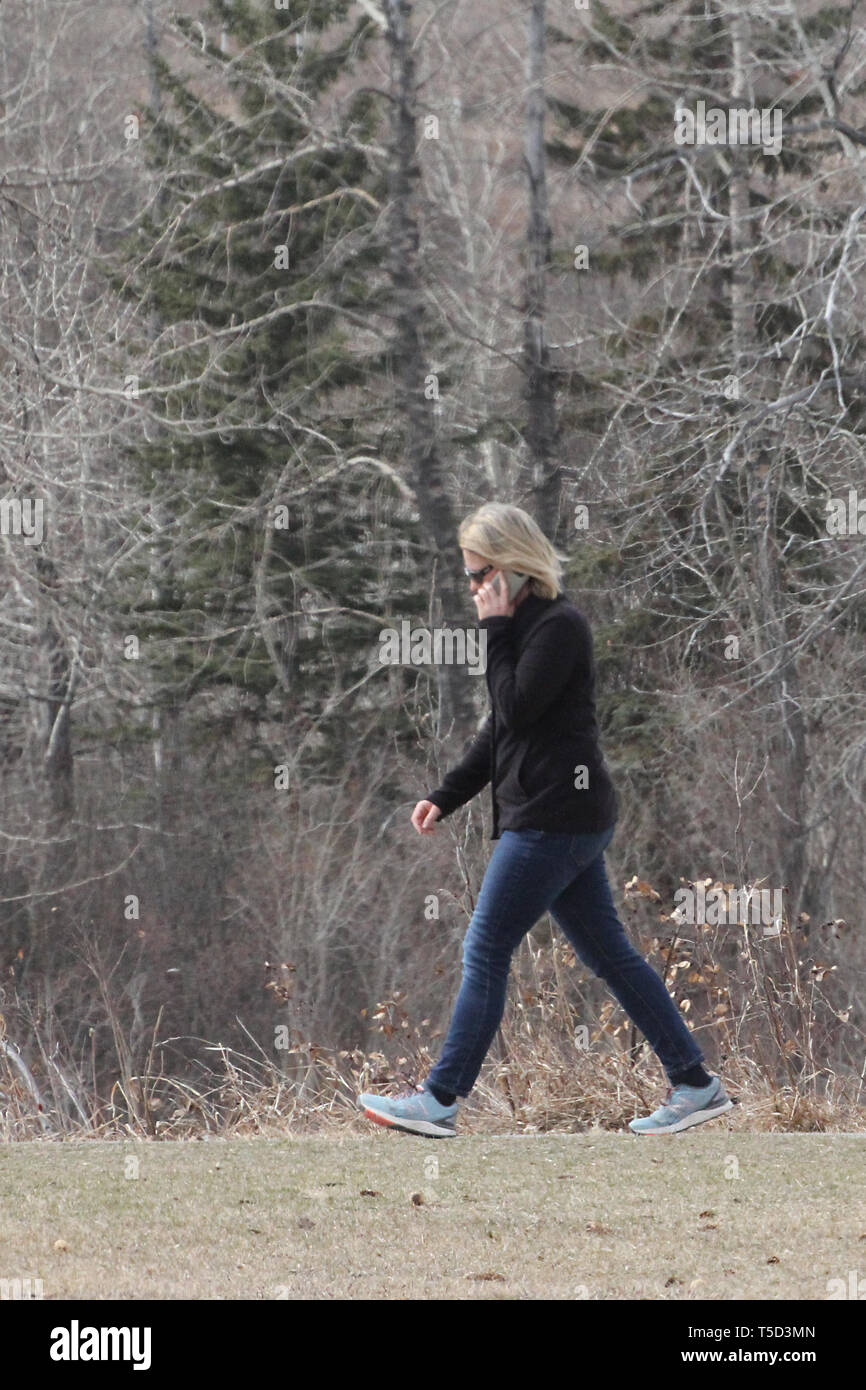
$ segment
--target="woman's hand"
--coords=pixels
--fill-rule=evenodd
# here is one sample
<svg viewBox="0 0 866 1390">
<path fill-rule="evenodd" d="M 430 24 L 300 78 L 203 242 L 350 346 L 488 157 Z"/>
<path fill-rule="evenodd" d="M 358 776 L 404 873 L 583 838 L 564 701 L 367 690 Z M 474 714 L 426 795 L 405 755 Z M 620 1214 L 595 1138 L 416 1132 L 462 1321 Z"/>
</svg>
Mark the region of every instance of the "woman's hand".
<svg viewBox="0 0 866 1390">
<path fill-rule="evenodd" d="M 473 599 L 476 605 L 479 621 L 494 616 L 504 616 L 511 617 L 514 613 L 514 604 L 509 600 L 504 577 L 498 569 L 485 581 L 473 595 Z M 494 588 L 493 579 L 498 579 L 499 585 L 499 592 Z"/>
<path fill-rule="evenodd" d="M 436 805 L 427 799 L 423 799 L 416 804 L 411 817 L 411 823 L 420 834 L 428 834 L 432 832 L 436 824 L 441 817 L 441 811 Z"/>
</svg>

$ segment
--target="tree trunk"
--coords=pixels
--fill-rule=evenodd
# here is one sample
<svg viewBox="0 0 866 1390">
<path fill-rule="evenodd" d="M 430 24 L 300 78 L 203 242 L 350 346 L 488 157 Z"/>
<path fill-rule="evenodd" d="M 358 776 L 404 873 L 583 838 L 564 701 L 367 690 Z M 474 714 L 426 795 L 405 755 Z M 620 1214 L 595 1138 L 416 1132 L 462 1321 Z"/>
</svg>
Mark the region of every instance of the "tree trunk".
<svg viewBox="0 0 866 1390">
<path fill-rule="evenodd" d="M 556 458 L 557 430 L 554 381 L 546 338 L 546 276 L 549 265 L 552 236 L 548 213 L 544 133 L 546 112 L 544 80 L 546 0 L 531 0 L 528 24 L 527 97 L 525 151 L 529 198 L 524 315 L 524 361 L 527 415 L 525 434 L 527 453 L 524 490 L 531 499 L 535 518 L 546 534 L 552 536 L 556 528 L 561 468 Z"/>
<path fill-rule="evenodd" d="M 418 214 L 420 171 L 416 156 L 417 134 L 415 72 L 410 23 L 412 10 L 409 0 L 387 0 L 387 33 L 391 56 L 390 79 L 392 105 L 391 146 L 389 168 L 388 262 L 393 291 L 394 340 L 393 359 L 397 408 L 404 422 L 404 459 L 435 565 L 434 589 L 443 625 L 464 625 L 473 619 L 465 586 L 459 579 L 462 574 L 454 510 L 445 485 L 444 472 L 438 450 L 432 401 L 425 397 L 425 381 L 429 373 L 423 339 L 425 313 L 418 261 L 419 239 Z M 467 670 L 443 664 L 437 668 L 440 734 L 465 735 L 474 723 Z"/>
<path fill-rule="evenodd" d="M 787 910 L 791 921 L 799 914 L 804 886 L 810 872 L 806 804 L 808 750 L 796 659 L 785 655 L 786 627 L 784 612 L 785 603 L 776 536 L 778 484 L 778 469 L 784 466 L 778 455 L 778 447 L 768 438 L 763 449 L 754 434 L 743 459 L 746 494 L 746 523 L 757 626 L 753 639 L 760 646 L 762 670 L 770 674 L 761 697 L 766 701 L 767 748 L 770 754 L 766 784 L 776 822 L 777 850 L 774 875 L 788 891 Z M 755 341 L 750 274 L 746 266 L 752 227 L 748 219 L 750 202 L 746 150 L 729 146 L 730 181 L 731 313 L 734 375 L 741 385 Z M 748 98 L 745 76 L 750 22 L 742 9 L 732 17 L 732 107 Z"/>
<path fill-rule="evenodd" d="M 41 709 L 43 763 L 47 818 L 57 828 L 62 828 L 74 809 L 73 760 L 71 738 L 71 709 L 76 681 L 76 665 L 67 643 L 59 629 L 52 608 L 52 599 L 57 586 L 57 573 L 53 560 L 40 553 L 36 562 L 42 590 L 45 594 L 45 610 L 40 626 L 40 639 L 44 650 L 47 679 L 47 695 Z"/>
<path fill-rule="evenodd" d="M 176 699 L 171 695 L 161 697 L 152 710 L 152 752 L 157 794 L 157 813 L 161 830 L 175 829 L 181 768 L 182 727 L 181 710 Z M 173 600 L 175 575 L 170 553 L 171 542 L 162 538 L 171 535 L 176 518 L 162 501 L 158 500 L 153 504 L 156 538 L 151 549 L 151 598 L 157 612 L 163 611 Z M 149 80 L 149 98 L 154 120 L 158 122 L 162 111 L 162 94 L 157 67 L 158 41 L 154 19 L 153 0 L 145 0 L 144 10 L 145 28 L 144 42 Z M 156 343 L 163 326 L 158 311 L 152 310 L 149 315 L 147 329 L 150 346 Z M 165 203 L 165 189 L 161 186 L 156 197 L 157 220 Z"/>
</svg>

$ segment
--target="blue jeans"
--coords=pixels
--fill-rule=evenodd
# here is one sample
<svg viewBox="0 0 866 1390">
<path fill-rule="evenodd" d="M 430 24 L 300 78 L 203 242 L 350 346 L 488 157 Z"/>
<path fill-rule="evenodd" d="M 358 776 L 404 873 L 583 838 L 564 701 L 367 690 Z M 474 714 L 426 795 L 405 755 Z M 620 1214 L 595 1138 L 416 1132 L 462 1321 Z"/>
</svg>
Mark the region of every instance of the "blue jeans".
<svg viewBox="0 0 866 1390">
<path fill-rule="evenodd" d="M 604 851 L 613 837 L 614 827 L 597 833 L 552 832 L 536 830 L 503 831 L 492 854 L 464 941 L 462 982 L 440 1058 L 426 1080 L 442 1091 L 466 1097 L 474 1084 L 504 1012 L 511 956 L 531 927 L 549 911 L 581 961 L 608 984 L 610 990 L 658 1056 L 672 1084 L 683 1071 L 705 1060 L 660 977 L 631 944 L 617 915 L 605 869 Z"/>
</svg>

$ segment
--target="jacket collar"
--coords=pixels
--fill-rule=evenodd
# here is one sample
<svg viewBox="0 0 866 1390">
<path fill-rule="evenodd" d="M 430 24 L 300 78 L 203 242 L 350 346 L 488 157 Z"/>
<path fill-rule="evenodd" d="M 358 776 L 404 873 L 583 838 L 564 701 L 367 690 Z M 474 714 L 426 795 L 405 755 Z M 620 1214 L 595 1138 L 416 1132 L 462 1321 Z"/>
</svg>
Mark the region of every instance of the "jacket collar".
<svg viewBox="0 0 866 1390">
<path fill-rule="evenodd" d="M 559 594 L 556 599 L 549 599 L 543 598 L 531 592 L 517 607 L 513 616 L 514 632 L 519 634 L 532 625 L 540 614 L 548 609 L 552 604 L 561 602 L 565 595 Z"/>
</svg>

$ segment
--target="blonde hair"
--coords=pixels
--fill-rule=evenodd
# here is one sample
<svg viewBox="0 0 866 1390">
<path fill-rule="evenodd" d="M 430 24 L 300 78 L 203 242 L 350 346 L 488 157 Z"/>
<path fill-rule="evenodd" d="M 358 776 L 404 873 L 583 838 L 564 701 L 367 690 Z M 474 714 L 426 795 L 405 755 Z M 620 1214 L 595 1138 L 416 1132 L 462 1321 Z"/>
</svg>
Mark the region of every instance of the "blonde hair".
<svg viewBox="0 0 866 1390">
<path fill-rule="evenodd" d="M 563 556 L 559 555 L 532 517 L 522 509 L 512 504 L 493 502 L 482 505 L 461 523 L 457 536 L 461 548 L 471 551 L 502 568 L 530 574 L 530 591 L 541 597 L 554 599 L 561 590 Z"/>
</svg>

